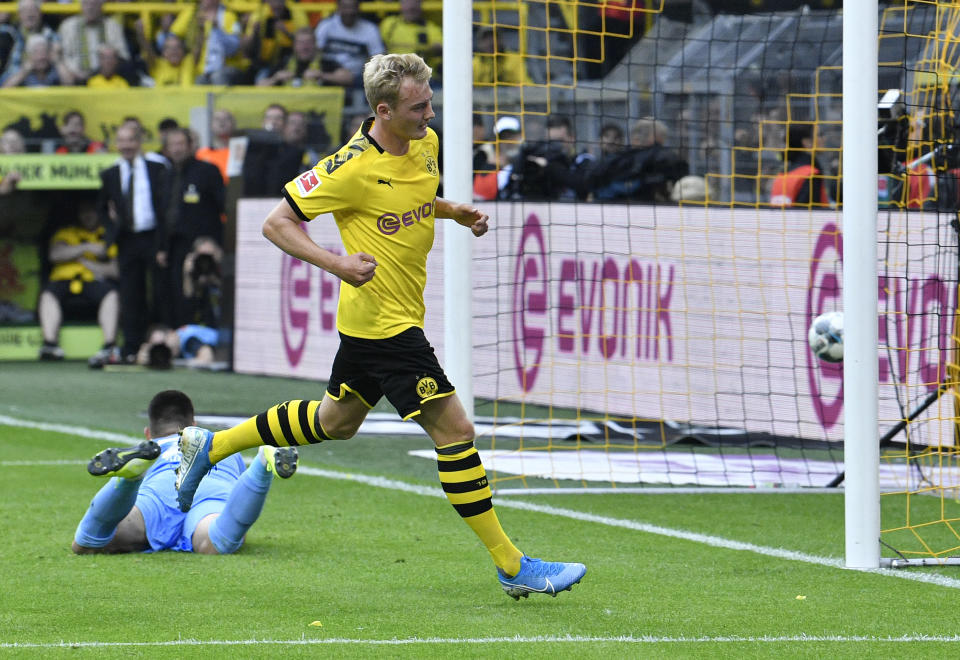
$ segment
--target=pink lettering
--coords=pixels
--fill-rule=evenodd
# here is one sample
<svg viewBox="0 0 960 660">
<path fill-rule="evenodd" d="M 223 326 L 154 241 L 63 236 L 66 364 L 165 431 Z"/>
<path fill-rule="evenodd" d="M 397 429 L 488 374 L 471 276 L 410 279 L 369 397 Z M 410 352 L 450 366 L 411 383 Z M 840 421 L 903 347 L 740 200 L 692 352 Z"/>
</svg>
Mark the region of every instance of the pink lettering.
<svg viewBox="0 0 960 660">
<path fill-rule="evenodd" d="M 619 298 L 619 270 L 616 263 L 611 257 L 604 262 L 602 273 L 600 308 L 598 315 L 598 341 L 600 351 L 604 358 L 608 359 L 616 352 L 618 318 L 620 311 L 618 306 Z M 612 317 L 610 325 L 611 333 L 607 335 L 605 319 L 609 312 Z M 612 295 L 607 296 L 608 286 L 612 288 Z M 608 300 L 612 304 L 608 305 Z"/>
<path fill-rule="evenodd" d="M 565 290 L 568 284 L 575 282 L 576 278 L 576 262 L 571 259 L 566 259 L 561 262 L 560 277 L 558 287 L 557 326 L 558 347 L 561 352 L 572 352 L 575 348 L 575 338 L 576 330 L 569 328 L 566 324 L 566 319 L 574 318 L 574 307 L 576 303 L 575 294 Z"/>
<path fill-rule="evenodd" d="M 591 285 L 589 293 L 589 299 L 587 299 L 584 284 L 586 280 L 585 274 L 586 266 L 585 262 L 578 262 L 578 277 L 579 305 L 581 321 L 582 341 L 582 349 L 583 353 L 589 352 L 589 342 L 591 335 L 591 328 L 593 324 L 593 315 L 595 308 L 594 304 L 597 286 L 597 278 L 598 264 L 594 261 L 590 281 Z"/>
</svg>

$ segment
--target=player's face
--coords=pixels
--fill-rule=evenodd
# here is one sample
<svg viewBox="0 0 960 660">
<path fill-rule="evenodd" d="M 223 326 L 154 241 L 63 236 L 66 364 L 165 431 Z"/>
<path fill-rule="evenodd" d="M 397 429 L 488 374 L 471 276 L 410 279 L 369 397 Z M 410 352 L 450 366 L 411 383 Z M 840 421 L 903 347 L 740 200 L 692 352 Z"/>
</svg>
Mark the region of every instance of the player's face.
<svg viewBox="0 0 960 660">
<path fill-rule="evenodd" d="M 409 139 L 423 139 L 426 135 L 429 121 L 435 117 L 432 105 L 433 92 L 428 83 L 418 83 L 407 77 L 401 84 L 397 106 L 393 111 L 390 124 L 393 131 L 398 137 Z"/>
</svg>

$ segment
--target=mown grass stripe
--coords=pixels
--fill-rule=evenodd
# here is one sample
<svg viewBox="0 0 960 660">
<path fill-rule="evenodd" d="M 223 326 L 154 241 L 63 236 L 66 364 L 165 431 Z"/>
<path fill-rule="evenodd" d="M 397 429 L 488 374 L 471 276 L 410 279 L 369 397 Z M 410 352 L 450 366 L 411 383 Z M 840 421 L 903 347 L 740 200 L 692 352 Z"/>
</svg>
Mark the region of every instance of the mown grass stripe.
<svg viewBox="0 0 960 660">
<path fill-rule="evenodd" d="M 632 520 L 615 518 L 514 499 L 498 499 L 495 506 L 546 514 L 684 540 L 696 543 L 730 550 L 743 551 L 770 557 L 840 569 L 845 568 L 842 558 L 825 557 L 779 548 L 768 547 L 680 529 L 669 528 Z M 387 478 L 301 466 L 297 471 L 302 474 L 356 482 L 371 486 L 431 497 L 446 498 L 440 487 L 429 487 Z M 122 439 L 127 443 L 139 442 L 140 438 L 64 425 L 33 422 L 0 415 L 0 424 L 44 430 L 97 439 Z M 871 569 L 846 569 L 930 584 L 960 590 L 960 580 L 932 573 L 884 568 Z"/>
</svg>

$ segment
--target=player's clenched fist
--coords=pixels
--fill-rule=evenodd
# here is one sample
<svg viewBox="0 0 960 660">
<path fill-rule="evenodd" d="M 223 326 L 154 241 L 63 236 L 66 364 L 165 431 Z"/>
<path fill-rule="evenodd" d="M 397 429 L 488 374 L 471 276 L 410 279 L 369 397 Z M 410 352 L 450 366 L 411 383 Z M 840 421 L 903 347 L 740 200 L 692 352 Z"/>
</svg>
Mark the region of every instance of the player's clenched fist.
<svg viewBox="0 0 960 660">
<path fill-rule="evenodd" d="M 374 275 L 377 264 L 376 259 L 372 256 L 362 252 L 344 256 L 339 259 L 338 270 L 334 273 L 342 280 L 355 287 L 359 287 L 372 279 Z"/>
</svg>

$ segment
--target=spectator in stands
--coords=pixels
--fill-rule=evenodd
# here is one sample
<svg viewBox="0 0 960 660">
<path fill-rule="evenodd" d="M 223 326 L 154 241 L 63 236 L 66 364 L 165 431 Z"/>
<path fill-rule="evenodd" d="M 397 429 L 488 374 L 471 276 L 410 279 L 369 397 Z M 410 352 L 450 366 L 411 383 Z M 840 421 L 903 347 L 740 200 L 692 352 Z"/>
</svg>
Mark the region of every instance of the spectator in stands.
<svg viewBox="0 0 960 660">
<path fill-rule="evenodd" d="M 387 53 L 415 53 L 421 56 L 433 70 L 433 79 L 439 82 L 442 62 L 442 31 L 438 25 L 424 16 L 421 0 L 400 0 L 400 14 L 383 17 L 380 26 L 380 33 Z"/>
<path fill-rule="evenodd" d="M 303 156 L 302 150 L 287 144 L 283 139 L 287 118 L 287 111 L 282 105 L 272 104 L 265 109 L 262 130 L 248 132 L 248 145 L 242 168 L 244 185 L 244 195 L 254 197 L 274 197 L 279 195 L 285 183 L 295 177 L 300 171 Z"/>
<path fill-rule="evenodd" d="M 195 155 L 197 159 L 211 163 L 217 166 L 220 171 L 225 184 L 230 180 L 227 171 L 230 150 L 229 144 L 236 131 L 236 122 L 234 116 L 229 110 L 222 109 L 214 112 L 211 121 L 211 146 L 198 149 Z"/>
<path fill-rule="evenodd" d="M 144 38 L 141 52 L 145 55 L 149 76 L 155 87 L 166 87 L 171 86 L 188 87 L 193 85 L 196 78 L 194 58 L 188 55 L 183 40 L 175 34 L 168 34 L 164 39 L 161 53 L 158 58 Z"/>
<path fill-rule="evenodd" d="M 75 80 L 79 83 L 84 83 L 100 66 L 98 49 L 100 45 L 107 44 L 113 47 L 121 59 L 129 61 L 130 55 L 121 24 L 114 19 L 103 14 L 103 0 L 81 0 L 81 14 L 66 18 L 60 26 L 59 33 L 62 42 L 64 62 L 73 75 L 71 81 Z"/>
<path fill-rule="evenodd" d="M 116 242 L 118 250 L 119 288 L 124 345 L 122 351 L 124 358 L 130 361 L 142 342 L 145 328 L 155 315 L 158 305 L 160 275 L 158 267 L 167 265 L 167 254 L 163 251 L 167 243 L 163 223 L 169 191 L 167 169 L 161 164 L 144 159 L 141 153 L 141 130 L 127 121 L 116 131 L 116 142 L 120 157 L 117 164 L 101 172 L 101 187 L 97 206 L 101 222 L 107 229 L 106 238 L 107 243 Z M 148 290 L 153 292 L 152 305 L 148 296 Z"/>
<path fill-rule="evenodd" d="M 576 143 L 571 120 L 564 115 L 549 115 L 547 122 L 546 141 L 523 145 L 511 163 L 508 181 L 501 187 L 500 196 L 509 199 L 540 199 L 561 200 L 586 199 L 590 191 L 590 175 L 593 164 L 593 156 L 587 152 L 576 153 Z"/>
<path fill-rule="evenodd" d="M 487 171 L 479 171 L 474 176 L 474 196 L 479 199 L 488 200 L 496 200 L 500 195 L 500 191 L 506 187 L 510 180 L 514 161 L 519 151 L 522 138 L 522 130 L 520 121 L 516 117 L 504 116 L 497 120 L 494 127 L 496 138 L 496 145 L 491 145 L 493 156 L 490 167 Z"/>
<path fill-rule="evenodd" d="M 618 124 L 612 123 L 606 123 L 601 127 L 600 140 L 600 159 L 617 154 L 623 151 L 625 147 L 624 136 L 624 132 Z"/>
<path fill-rule="evenodd" d="M 165 133 L 180 126 L 176 120 L 168 117 L 161 120 L 158 125 L 156 134 L 162 145 Z M 133 116 L 129 116 L 124 118 L 121 126 L 129 127 L 136 131 L 140 137 L 141 143 L 147 132 L 139 118 Z M 169 159 L 163 154 L 161 148 L 161 152 L 153 151 L 142 153 L 144 159 L 148 161 L 160 164 L 169 169 L 170 165 Z"/>
<path fill-rule="evenodd" d="M 283 134 L 283 142 L 293 149 L 299 150 L 301 154 L 300 169 L 289 178 L 292 179 L 317 163 L 322 155 L 317 147 L 325 148 L 329 146 L 329 135 L 325 145 L 316 145 L 311 143 L 309 134 L 310 121 L 306 113 L 298 111 L 290 111 L 288 115 Z"/>
<path fill-rule="evenodd" d="M 0 25 L 0 86 L 7 76 L 20 68 L 24 55 L 24 50 L 27 39 L 34 34 L 40 34 L 46 39 L 51 47 L 59 43 L 59 37 L 54 29 L 44 22 L 39 0 L 19 0 L 18 5 L 17 22 Z"/>
<path fill-rule="evenodd" d="M 9 128 L 4 130 L 0 136 L 0 154 L 21 154 L 26 153 L 26 148 L 23 136 L 17 130 Z"/>
<path fill-rule="evenodd" d="M 486 172 L 494 169 L 495 149 L 492 138 L 488 135 L 486 126 L 482 114 L 474 113 L 472 118 L 473 138 L 473 172 Z"/>
<path fill-rule="evenodd" d="M 125 89 L 130 87 L 129 82 L 118 73 L 120 62 L 116 49 L 107 44 L 102 44 L 97 48 L 98 54 L 99 67 L 87 80 L 86 85 L 91 88 L 106 89 Z"/>
<path fill-rule="evenodd" d="M 353 73 L 341 65 L 331 57 L 320 57 L 312 28 L 306 27 L 295 32 L 292 51 L 281 64 L 258 80 L 257 86 L 284 86 L 299 87 L 307 85 L 331 85 L 348 86 L 353 83 Z"/>
<path fill-rule="evenodd" d="M 770 204 L 781 206 L 829 207 L 831 203 L 822 176 L 823 171 L 817 163 L 814 152 L 816 139 L 814 126 L 807 124 L 790 124 L 787 128 L 787 148 L 784 154 L 784 168 L 773 180 L 770 195 Z"/>
<path fill-rule="evenodd" d="M 495 32 L 492 27 L 483 26 L 477 32 L 474 44 L 473 67 L 474 84 L 489 85 L 499 84 L 516 86 L 533 84 L 523 58 L 519 53 L 499 50 Z"/>
<path fill-rule="evenodd" d="M 312 36 L 312 31 L 307 13 L 299 3 L 282 0 L 265 0 L 260 7 L 249 15 L 243 41 L 243 50 L 248 58 L 252 61 L 258 78 L 277 69 L 292 51 L 295 33 L 300 29 L 306 28 Z"/>
<path fill-rule="evenodd" d="M 86 134 L 85 118 L 78 110 L 70 110 L 63 115 L 63 122 L 60 130 L 63 142 L 57 147 L 56 152 L 61 154 L 70 153 L 78 154 L 87 153 L 102 153 L 106 151 L 106 145 L 100 141 L 91 140 Z"/>
<path fill-rule="evenodd" d="M 613 154 L 604 158 L 592 168 L 591 178 L 594 183 L 593 196 L 596 201 L 637 201 L 651 203 L 669 202 L 671 189 L 674 183 L 689 173 L 689 166 L 678 154 L 664 146 L 667 138 L 667 130 L 663 122 L 650 118 L 641 118 L 634 123 L 630 132 L 630 147 L 617 154 Z"/>
<path fill-rule="evenodd" d="M 32 36 L 27 40 L 24 57 L 19 69 L 7 76 L 3 84 L 3 88 L 22 87 L 41 87 L 65 85 L 71 85 L 74 80 L 73 75 L 60 56 L 58 46 L 51 47 L 46 38 L 38 34 Z"/>
<path fill-rule="evenodd" d="M 48 284 L 41 293 L 37 310 L 44 340 L 39 352 L 40 360 L 63 360 L 64 352 L 59 343 L 59 334 L 64 315 L 81 320 L 97 319 L 103 334 L 103 348 L 90 359 L 102 362 L 119 362 L 120 354 L 115 345 L 119 315 L 119 299 L 115 283 L 118 274 L 116 245 L 109 245 L 105 238 L 105 227 L 100 223 L 95 202 L 91 199 L 79 201 L 76 222 L 57 231 L 50 240 L 49 257 L 52 267 Z"/>
<path fill-rule="evenodd" d="M 1 86 L 7 74 L 8 67 L 12 70 L 19 68 L 19 64 L 12 64 L 14 55 L 18 51 L 22 53 L 22 43 L 20 39 L 19 33 L 15 26 L 3 22 L 0 26 L 0 84 Z"/>
<path fill-rule="evenodd" d="M 220 0 L 198 0 L 196 5 L 183 10 L 171 26 L 170 32 L 182 38 L 192 58 L 197 75 L 195 83 L 205 85 L 232 85 L 241 83 L 248 64 L 241 51 L 242 26 L 237 14 L 223 6 Z"/>
<path fill-rule="evenodd" d="M 385 48 L 376 24 L 359 17 L 359 0 L 337 0 L 337 12 L 317 24 L 315 31 L 316 43 L 323 56 L 329 56 L 353 74 L 350 86 L 361 87 L 363 65 L 374 55 L 384 53 Z"/>
<path fill-rule="evenodd" d="M 183 291 L 183 269 L 185 260 L 197 238 L 208 237 L 220 244 L 222 240 L 223 228 L 221 217 L 225 209 L 225 189 L 222 176 L 215 165 L 195 159 L 193 137 L 188 129 L 178 127 L 165 135 L 164 151 L 172 163 L 170 174 L 170 199 L 164 218 L 167 252 L 169 292 L 172 296 L 172 325 L 176 326 L 188 322 L 189 310 Z"/>
<path fill-rule="evenodd" d="M 0 154 L 22 154 L 27 152 L 27 146 L 19 132 L 9 127 L 0 136 Z M 17 170 L 12 170 L 0 178 L 0 197 L 5 197 L 16 190 L 22 176 Z M 13 222 L 15 215 L 11 213 L 0 213 L 0 226 L 5 228 Z M 4 235 L 5 231 L 0 231 L 0 235 Z M 2 211 L 10 210 L 3 207 Z"/>
</svg>

